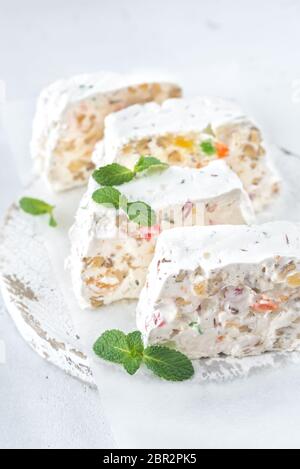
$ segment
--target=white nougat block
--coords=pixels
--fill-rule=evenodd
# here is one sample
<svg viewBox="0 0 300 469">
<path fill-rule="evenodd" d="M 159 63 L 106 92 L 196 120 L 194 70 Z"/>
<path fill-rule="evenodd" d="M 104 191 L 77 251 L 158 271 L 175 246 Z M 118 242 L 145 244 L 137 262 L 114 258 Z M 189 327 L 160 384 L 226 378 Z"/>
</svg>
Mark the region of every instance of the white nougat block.
<svg viewBox="0 0 300 469">
<path fill-rule="evenodd" d="M 93 160 L 97 166 L 117 162 L 132 168 L 141 155 L 151 155 L 163 161 L 173 165 L 201 168 L 209 164 L 216 159 L 224 159 L 233 171 L 238 174 L 257 211 L 261 210 L 270 203 L 279 190 L 279 179 L 272 167 L 268 147 L 256 123 L 244 114 L 237 104 L 219 98 L 197 97 L 186 99 L 171 99 L 166 101 L 161 105 L 154 103 L 143 105 L 137 105 L 122 111 L 109 115 L 105 121 L 105 138 L 103 144 L 98 145 L 95 149 Z"/>
<path fill-rule="evenodd" d="M 145 287 L 142 291 L 137 311 L 137 323 L 147 344 L 167 344 L 176 348 L 192 358 L 215 357 L 226 355 L 238 357 L 260 354 L 269 351 L 291 351 L 299 349 L 300 343 L 300 225 L 288 222 L 274 222 L 257 226 L 221 226 L 178 228 L 161 234 L 157 244 L 155 256 L 151 264 Z"/>
<path fill-rule="evenodd" d="M 151 101 L 162 102 L 168 98 L 181 96 L 181 89 L 177 85 L 165 82 L 151 81 L 144 82 L 138 77 L 103 72 L 93 75 L 81 75 L 55 82 L 43 91 L 38 101 L 36 115 L 34 121 L 31 148 L 37 171 L 44 176 L 54 190 L 61 191 L 85 184 L 94 167 L 91 159 L 95 145 L 103 138 L 104 119 L 108 114 L 138 103 L 145 103 Z"/>
<path fill-rule="evenodd" d="M 127 215 L 122 211 L 95 203 L 92 198 L 93 192 L 100 188 L 92 177 L 87 192 L 81 202 L 71 234 L 71 255 L 69 261 L 75 293 L 82 308 L 96 307 L 124 299 L 137 299 L 144 284 L 147 270 L 153 256 L 157 237 L 161 232 L 180 226 L 202 225 L 234 223 L 238 224 L 251 223 L 253 219 L 252 205 L 239 179 L 224 162 L 217 161 L 201 170 L 187 168 L 169 167 L 165 171 L 140 177 L 118 187 L 119 191 L 131 202 L 141 201 L 151 206 L 156 214 L 157 221 L 151 228 L 138 226 L 134 221 L 129 223 Z"/>
</svg>

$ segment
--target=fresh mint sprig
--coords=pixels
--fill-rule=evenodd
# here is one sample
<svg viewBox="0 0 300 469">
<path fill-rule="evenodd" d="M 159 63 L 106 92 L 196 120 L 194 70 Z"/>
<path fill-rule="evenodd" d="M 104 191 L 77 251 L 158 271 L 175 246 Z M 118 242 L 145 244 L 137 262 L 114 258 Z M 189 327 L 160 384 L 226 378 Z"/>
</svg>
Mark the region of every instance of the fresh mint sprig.
<svg viewBox="0 0 300 469">
<path fill-rule="evenodd" d="M 134 375 L 139 369 L 142 363 L 156 375 L 163 379 L 170 381 L 183 381 L 191 378 L 195 372 L 191 361 L 182 353 L 164 346 L 151 346 L 144 348 L 140 331 L 135 331 L 127 335 L 119 330 L 110 330 L 103 333 L 95 343 L 93 349 L 96 355 L 105 360 L 122 365 L 129 374 Z"/>
<path fill-rule="evenodd" d="M 131 181 L 139 174 L 147 172 L 160 171 L 167 169 L 169 165 L 160 161 L 159 159 L 149 156 L 150 157 L 141 156 L 139 160 L 135 166 L 133 171 L 117 163 L 110 164 L 98 169 L 93 172 L 93 177 L 97 183 L 103 186 L 117 186 L 122 185 Z"/>
<path fill-rule="evenodd" d="M 41 200 L 33 198 L 25 197 L 21 199 L 20 198 L 19 204 L 21 209 L 28 214 L 35 216 L 39 216 L 48 214 L 49 216 L 49 225 L 52 227 L 56 227 L 57 223 L 54 217 L 53 213 L 55 206 L 53 206 Z"/>
<path fill-rule="evenodd" d="M 94 345 L 94 352 L 100 357 L 107 361 L 123 365 L 126 370 L 129 374 L 134 374 L 140 367 L 142 360 L 143 346 L 140 334 L 138 333 L 134 333 L 126 335 L 122 332 L 118 330 L 109 330 L 102 334 L 102 335 Z"/>
<path fill-rule="evenodd" d="M 156 215 L 154 211 L 149 205 L 143 202 L 139 201 L 133 202 L 129 202 L 125 196 L 121 194 L 122 193 L 113 187 L 104 187 L 97 190 L 93 193 L 92 198 L 96 203 L 106 205 L 111 205 L 117 210 L 123 210 L 127 215 L 130 220 L 136 223 L 140 226 L 145 226 L 150 227 L 156 224 Z"/>
</svg>

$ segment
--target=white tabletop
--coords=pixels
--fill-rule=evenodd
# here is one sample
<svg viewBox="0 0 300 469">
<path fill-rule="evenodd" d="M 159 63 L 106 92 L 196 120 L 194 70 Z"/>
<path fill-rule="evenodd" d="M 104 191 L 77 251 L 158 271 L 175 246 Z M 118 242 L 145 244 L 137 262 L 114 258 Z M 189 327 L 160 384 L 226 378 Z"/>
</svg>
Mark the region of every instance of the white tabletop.
<svg viewBox="0 0 300 469">
<path fill-rule="evenodd" d="M 281 133 L 281 122 L 286 119 L 285 113 L 300 100 L 299 21 L 300 7 L 298 0 L 225 0 L 153 0 L 149 2 L 138 0 L 28 0 L 24 3 L 17 0 L 0 0 L 0 80 L 5 81 L 7 98 L 11 102 L 34 98 L 43 86 L 55 79 L 76 73 L 91 72 L 103 69 L 117 71 L 157 69 L 189 80 L 190 92 L 238 97 L 246 107 L 259 117 L 274 140 L 298 150 L 298 134 L 289 134 L 288 127 Z M 4 340 L 6 349 L 6 365 L 0 365 L 0 448 L 108 448 L 113 446 L 113 439 L 97 393 L 50 365 L 34 354 L 19 336 L 0 299 L 0 340 Z M 13 162 L 3 158 L 6 154 L 0 141 L 0 217 L 21 188 Z M 259 97 L 263 94 L 265 99 L 263 107 Z M 277 87 L 270 80 L 273 76 Z"/>
<path fill-rule="evenodd" d="M 0 341 L 4 341 L 5 351 L 5 364 L 0 364 L 0 448 L 108 448 L 115 447 L 109 425 L 104 415 L 98 393 L 82 383 L 68 376 L 62 371 L 47 363 L 32 351 L 19 335 L 3 304 L 0 295 Z M 0 185 L 1 189 L 0 208 L 1 219 L 8 204 L 15 198 L 21 188 L 15 176 L 13 162 L 5 162 L 5 171 L 0 171 Z M 6 148 L 0 143 L 0 155 L 6 154 Z"/>
</svg>

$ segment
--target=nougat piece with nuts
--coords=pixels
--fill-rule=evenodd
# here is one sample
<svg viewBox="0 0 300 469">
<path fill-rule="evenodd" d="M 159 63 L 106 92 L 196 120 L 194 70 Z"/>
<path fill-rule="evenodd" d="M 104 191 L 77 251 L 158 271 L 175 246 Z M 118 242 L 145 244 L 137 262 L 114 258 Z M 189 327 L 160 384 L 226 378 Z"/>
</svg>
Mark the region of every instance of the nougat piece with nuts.
<svg viewBox="0 0 300 469">
<path fill-rule="evenodd" d="M 80 205 L 75 222 L 70 234 L 71 242 L 71 255 L 69 261 L 74 291 L 81 308 L 96 307 L 125 299 L 137 299 L 144 284 L 148 267 L 153 257 L 157 238 L 161 232 L 180 226 L 204 225 L 228 223 L 237 224 L 250 223 L 254 220 L 251 203 L 239 179 L 224 162 L 215 162 L 205 168 L 201 169 L 170 167 L 162 172 L 135 179 L 129 183 L 124 184 L 118 188 L 130 203 L 141 201 L 149 205 L 156 214 L 155 225 L 150 227 L 141 226 L 129 221 L 124 211 L 98 204 L 93 201 L 92 194 L 99 187 L 92 177 L 87 191 Z"/>
<path fill-rule="evenodd" d="M 128 166 L 133 167 L 140 155 L 151 155 L 172 165 L 185 166 L 200 168 L 205 166 L 217 159 L 224 159 L 232 170 L 236 172 L 241 179 L 254 205 L 255 211 L 260 211 L 270 203 L 279 190 L 279 180 L 271 164 L 267 146 L 257 125 L 241 111 L 237 105 L 219 98 L 199 98 L 166 100 L 161 106 L 154 103 L 133 107 L 110 116 L 105 120 L 105 143 L 96 147 L 93 159 L 97 165 L 110 163 L 114 161 Z"/>
<path fill-rule="evenodd" d="M 275 222 L 257 226 L 223 226 L 178 228 L 161 234 L 157 244 L 155 256 L 151 264 L 145 287 L 142 291 L 137 311 L 137 323 L 144 336 L 145 344 L 169 344 L 192 358 L 215 357 L 224 355 L 238 357 L 256 355 L 270 351 L 291 351 L 300 349 L 300 225 L 287 222 Z"/>
<path fill-rule="evenodd" d="M 33 129 L 31 148 L 37 171 L 44 175 L 54 190 L 59 191 L 72 188 L 86 183 L 94 167 L 91 158 L 95 146 L 103 137 L 104 119 L 108 114 L 126 108 L 131 105 L 153 101 L 160 103 L 169 98 L 181 96 L 181 88 L 174 84 L 165 82 L 142 82 L 137 78 L 105 73 L 94 75 L 88 75 L 76 76 L 70 79 L 56 82 L 43 91 L 39 99 Z"/>
</svg>

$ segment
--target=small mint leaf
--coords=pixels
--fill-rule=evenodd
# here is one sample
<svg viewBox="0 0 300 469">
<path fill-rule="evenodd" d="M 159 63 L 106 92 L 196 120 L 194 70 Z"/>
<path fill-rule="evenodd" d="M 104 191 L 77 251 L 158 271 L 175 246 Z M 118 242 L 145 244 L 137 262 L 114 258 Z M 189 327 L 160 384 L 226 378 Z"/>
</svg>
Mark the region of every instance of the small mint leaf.
<svg viewBox="0 0 300 469">
<path fill-rule="evenodd" d="M 110 330 L 103 333 L 94 345 L 94 352 L 102 359 L 123 365 L 126 371 L 131 375 L 135 374 L 140 367 L 143 357 L 143 345 L 140 332 L 137 331 L 129 334 L 127 336 L 122 332 L 118 330 Z"/>
<path fill-rule="evenodd" d="M 216 149 L 211 140 L 206 140 L 201 143 L 200 146 L 203 152 L 204 153 L 209 156 L 211 156 L 215 154 L 216 153 Z"/>
<path fill-rule="evenodd" d="M 110 330 L 103 333 L 95 343 L 93 349 L 96 354 L 103 359 L 109 361 L 116 363 L 123 364 L 126 359 L 127 359 L 130 352 L 129 349 L 126 336 L 124 333 L 118 330 Z"/>
<path fill-rule="evenodd" d="M 94 171 L 93 177 L 97 183 L 103 186 L 118 186 L 130 182 L 134 178 L 135 174 L 129 169 L 116 163 L 115 163 L 105 166 Z"/>
<path fill-rule="evenodd" d="M 137 331 L 135 331 L 133 332 L 128 334 L 127 337 L 128 344 L 130 349 L 132 353 L 142 354 L 144 350 L 144 346 L 143 344 L 141 332 Z"/>
<path fill-rule="evenodd" d="M 183 381 L 189 379 L 194 375 L 194 371 L 192 363 L 185 355 L 180 352 L 173 350 L 163 346 L 148 346 L 144 352 L 144 358 L 143 360 L 146 366 L 155 374 L 161 378 L 170 381 Z"/>
<path fill-rule="evenodd" d="M 27 213 L 36 216 L 47 214 L 52 214 L 52 212 L 54 208 L 54 206 L 50 205 L 47 203 L 41 200 L 27 197 L 25 197 L 20 200 L 19 204 L 22 210 Z"/>
<path fill-rule="evenodd" d="M 128 345 L 130 352 L 130 356 L 124 361 L 123 365 L 125 369 L 128 373 L 132 375 L 136 373 L 140 367 L 142 362 L 143 356 L 144 347 L 141 334 L 139 331 L 135 331 L 130 333 L 126 336 Z"/>
<path fill-rule="evenodd" d="M 122 200 L 122 196 L 120 192 L 116 189 L 112 187 L 105 187 L 95 191 L 92 196 L 92 198 L 96 203 L 106 205 L 112 205 L 118 210 L 123 203 Z"/>
<path fill-rule="evenodd" d="M 150 227 L 156 224 L 156 214 L 149 205 L 140 201 L 136 201 L 138 202 L 129 203 L 127 207 L 127 212 L 128 218 L 132 221 L 136 223 L 140 226 Z"/>
<path fill-rule="evenodd" d="M 49 226 L 54 228 L 57 227 L 58 224 L 57 223 L 52 213 L 50 216 L 49 222 Z"/>
<path fill-rule="evenodd" d="M 128 357 L 124 360 L 123 365 L 125 369 L 130 375 L 134 375 L 139 369 L 141 365 L 142 361 L 142 355 L 134 357 L 130 356 Z"/>
<path fill-rule="evenodd" d="M 39 199 L 24 197 L 19 202 L 20 208 L 26 213 L 35 216 L 39 216 L 49 214 L 50 216 L 49 221 L 49 225 L 52 227 L 56 227 L 57 223 L 53 215 L 53 211 L 55 207 Z"/>
<path fill-rule="evenodd" d="M 170 166 L 166 163 L 163 163 L 158 159 L 154 157 L 148 156 L 150 157 L 141 156 L 134 168 L 134 173 L 139 173 L 151 170 L 152 171 L 161 171 L 165 170 Z"/>
</svg>

